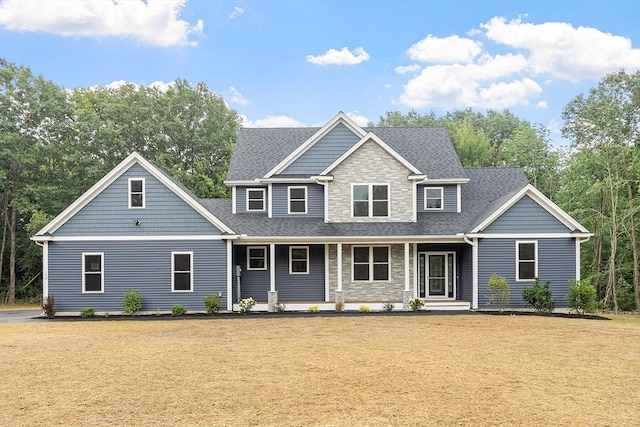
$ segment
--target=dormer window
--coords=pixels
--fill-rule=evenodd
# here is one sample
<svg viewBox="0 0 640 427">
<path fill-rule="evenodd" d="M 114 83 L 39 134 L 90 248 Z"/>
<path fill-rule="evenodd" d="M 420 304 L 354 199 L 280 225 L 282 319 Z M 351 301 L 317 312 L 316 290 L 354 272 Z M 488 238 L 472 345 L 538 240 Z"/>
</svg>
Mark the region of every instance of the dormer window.
<svg viewBox="0 0 640 427">
<path fill-rule="evenodd" d="M 352 187 L 352 217 L 387 217 L 389 214 L 389 189 L 387 184 L 354 184 Z"/>
<path fill-rule="evenodd" d="M 443 210 L 443 187 L 426 187 L 424 195 L 424 210 Z"/>
<path fill-rule="evenodd" d="M 131 178 L 128 180 L 129 186 L 129 208 L 145 208 L 145 182 L 144 178 Z"/>
<path fill-rule="evenodd" d="M 289 209 L 288 214 L 303 214 L 307 213 L 307 186 L 289 186 L 288 189 Z"/>
<path fill-rule="evenodd" d="M 258 188 L 256 189 L 247 189 L 246 196 L 247 205 L 246 208 L 247 211 L 265 211 L 265 188 Z"/>
</svg>

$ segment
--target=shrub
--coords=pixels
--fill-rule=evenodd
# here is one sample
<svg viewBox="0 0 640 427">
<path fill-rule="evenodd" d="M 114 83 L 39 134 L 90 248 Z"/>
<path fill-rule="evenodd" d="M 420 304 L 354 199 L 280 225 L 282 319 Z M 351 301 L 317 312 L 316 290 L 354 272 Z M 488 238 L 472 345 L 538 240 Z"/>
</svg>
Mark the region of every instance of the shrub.
<svg viewBox="0 0 640 427">
<path fill-rule="evenodd" d="M 317 313 L 319 312 L 319 308 L 318 305 L 313 305 L 308 308 L 308 311 L 312 313 Z"/>
<path fill-rule="evenodd" d="M 359 308 L 360 312 L 367 313 L 371 312 L 371 308 L 369 306 L 365 305 L 361 305 Z"/>
<path fill-rule="evenodd" d="M 530 288 L 523 289 L 523 298 L 525 302 L 537 312 L 552 312 L 555 307 L 555 301 L 552 300 L 551 295 L 550 282 L 546 281 L 544 285 L 540 284 L 537 278 L 536 278 L 534 286 Z"/>
<path fill-rule="evenodd" d="M 383 306 L 383 310 L 386 312 L 391 312 L 395 307 L 393 303 L 385 303 Z"/>
<path fill-rule="evenodd" d="M 273 311 L 278 313 L 283 312 L 286 310 L 286 305 L 282 303 L 277 302 L 272 303 Z"/>
<path fill-rule="evenodd" d="M 126 292 L 123 297 L 122 302 L 122 308 L 124 313 L 132 316 L 136 314 L 141 310 L 142 306 L 142 296 L 138 291 L 131 289 Z"/>
<path fill-rule="evenodd" d="M 81 308 L 80 311 L 80 317 L 83 318 L 88 318 L 95 317 L 95 309 L 92 307 L 87 307 L 85 308 Z"/>
<path fill-rule="evenodd" d="M 413 311 L 417 311 L 421 309 L 424 305 L 424 300 L 416 297 L 411 299 L 410 299 L 408 303 L 411 310 Z"/>
<path fill-rule="evenodd" d="M 509 304 L 510 296 L 510 286 L 507 279 L 494 273 L 490 278 L 488 282 L 489 299 L 488 300 L 487 305 L 495 304 L 499 306 L 504 306 Z"/>
<path fill-rule="evenodd" d="M 55 315 L 55 299 L 53 295 L 48 295 L 45 299 L 43 303 L 43 309 L 44 313 L 47 318 L 53 318 Z"/>
<path fill-rule="evenodd" d="M 622 277 L 620 277 L 617 282 L 617 294 L 618 298 L 619 310 L 624 311 L 636 311 L 636 306 L 633 285 L 628 282 Z M 640 309 L 640 307 L 637 308 Z"/>
<path fill-rule="evenodd" d="M 181 316 L 187 313 L 187 309 L 183 305 L 177 304 L 173 306 L 171 311 L 172 315 L 172 316 L 176 317 Z"/>
<path fill-rule="evenodd" d="M 206 313 L 211 314 L 217 313 L 220 309 L 222 305 L 222 300 L 221 296 L 216 294 L 217 295 L 211 295 L 204 297 L 203 301 L 204 301 Z"/>
<path fill-rule="evenodd" d="M 239 310 L 239 314 L 244 314 L 248 312 L 253 308 L 256 303 L 254 299 L 251 297 L 243 299 L 238 302 Z"/>
<path fill-rule="evenodd" d="M 573 280 L 569 285 L 569 292 L 566 297 L 570 309 L 574 310 L 579 314 L 592 313 L 596 311 L 597 305 L 597 295 L 595 287 L 585 280 L 579 281 Z"/>
<path fill-rule="evenodd" d="M 335 303 L 335 311 L 338 312 L 342 312 L 344 309 L 344 301 L 342 300 L 337 300 Z"/>
</svg>

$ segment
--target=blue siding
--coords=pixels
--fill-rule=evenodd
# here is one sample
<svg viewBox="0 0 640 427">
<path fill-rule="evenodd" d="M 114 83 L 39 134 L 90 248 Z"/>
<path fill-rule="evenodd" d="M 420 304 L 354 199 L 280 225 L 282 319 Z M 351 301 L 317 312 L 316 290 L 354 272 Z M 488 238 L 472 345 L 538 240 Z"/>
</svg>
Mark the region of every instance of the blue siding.
<svg viewBox="0 0 640 427">
<path fill-rule="evenodd" d="M 131 236 L 220 234 L 219 230 L 138 164 L 136 164 L 119 177 L 56 231 L 54 236 Z M 128 178 L 145 178 L 145 209 L 128 209 Z M 135 218 L 140 220 L 140 225 L 136 226 L 134 222 Z"/>
<path fill-rule="evenodd" d="M 240 282 L 241 293 L 240 298 L 237 298 L 237 283 L 234 279 L 233 289 L 233 293 L 236 301 L 237 300 L 251 297 L 257 301 L 264 302 L 268 301 L 268 294 L 270 287 L 270 277 L 269 270 L 270 266 L 269 257 L 269 245 L 249 245 L 252 246 L 266 246 L 266 258 L 267 270 L 247 270 L 247 246 L 242 246 L 234 246 L 234 265 L 238 265 L 242 268 Z"/>
<path fill-rule="evenodd" d="M 268 187 L 256 187 L 236 186 L 236 213 L 247 213 L 246 194 L 247 188 L 256 189 L 265 189 L 265 199 L 264 203 L 265 209 L 264 211 L 248 212 L 249 213 L 266 213 L 268 210 L 268 200 L 269 202 Z"/>
<path fill-rule="evenodd" d="M 489 233 L 522 233 L 533 232 L 556 233 L 565 233 L 571 231 L 563 224 L 528 196 L 525 196 L 515 204 L 498 218 L 483 231 Z"/>
<path fill-rule="evenodd" d="M 331 164 L 360 140 L 360 138 L 341 123 L 336 126 L 284 170 L 281 174 L 297 174 L 309 176 L 318 174 Z"/>
<path fill-rule="evenodd" d="M 324 188 L 322 185 L 314 184 L 303 185 L 299 184 L 290 184 L 297 187 L 303 186 L 307 187 L 307 214 L 298 214 L 288 215 L 288 185 L 273 184 L 272 187 L 273 194 L 272 201 L 273 205 L 272 212 L 272 217 L 324 217 Z"/>
<path fill-rule="evenodd" d="M 534 286 L 532 282 L 516 282 L 516 241 L 529 241 L 538 240 L 538 269 L 539 279 L 542 284 L 547 280 L 551 281 L 552 297 L 556 302 L 556 307 L 567 307 L 565 297 L 568 292 L 568 281 L 575 279 L 575 268 L 576 264 L 575 253 L 575 239 L 569 238 L 550 238 L 546 239 L 479 239 L 478 265 L 479 308 L 485 308 L 488 300 L 487 283 L 493 272 L 506 278 L 510 285 L 511 307 L 527 307 L 522 298 L 522 289 Z"/>
<path fill-rule="evenodd" d="M 418 185 L 416 197 L 417 201 L 417 205 L 416 207 L 418 212 L 457 212 L 457 185 L 427 186 L 422 185 Z M 425 188 L 429 187 L 443 187 L 443 203 L 444 209 L 440 211 L 441 210 L 424 210 L 424 198 Z"/>
<path fill-rule="evenodd" d="M 78 311 L 84 307 L 93 307 L 98 311 L 121 312 L 121 300 L 127 290 L 134 289 L 140 292 L 143 298 L 143 310 L 169 310 L 176 304 L 182 304 L 190 311 L 204 311 L 203 297 L 221 293 L 223 300 L 223 307 L 226 307 L 226 240 L 208 241 L 181 241 L 104 241 L 82 242 L 49 242 L 49 294 L 55 296 L 56 311 Z M 103 270 L 104 274 L 104 294 L 82 293 L 82 252 L 104 252 Z M 171 251 L 193 252 L 193 292 L 171 292 Z"/>
<path fill-rule="evenodd" d="M 278 292 L 278 300 L 285 303 L 288 301 L 324 301 L 325 297 L 325 288 L 324 245 L 309 245 L 309 274 L 289 274 L 289 245 L 278 245 L 276 248 L 276 289 Z M 304 245 L 293 245 L 296 246 L 306 246 Z"/>
<path fill-rule="evenodd" d="M 467 244 L 418 244 L 417 247 L 418 252 L 456 252 L 456 300 L 471 301 L 473 289 L 472 264 L 472 257 L 471 246 Z"/>
</svg>

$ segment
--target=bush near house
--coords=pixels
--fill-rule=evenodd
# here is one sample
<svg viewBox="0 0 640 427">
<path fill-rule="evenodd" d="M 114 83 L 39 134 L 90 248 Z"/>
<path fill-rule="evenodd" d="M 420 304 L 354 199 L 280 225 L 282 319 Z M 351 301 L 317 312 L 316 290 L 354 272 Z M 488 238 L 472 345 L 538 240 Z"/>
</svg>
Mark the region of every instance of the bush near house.
<svg viewBox="0 0 640 427">
<path fill-rule="evenodd" d="M 510 300 L 510 286 L 507 279 L 494 273 L 490 278 L 488 282 L 489 298 L 487 305 L 491 305 L 495 304 L 499 306 L 499 307 L 508 305 Z"/>
<path fill-rule="evenodd" d="M 126 292 L 123 297 L 122 302 L 122 308 L 124 313 L 132 316 L 136 314 L 141 310 L 142 306 L 142 295 L 138 291 L 131 289 Z"/>
<path fill-rule="evenodd" d="M 222 305 L 222 300 L 221 296 L 216 294 L 217 295 L 211 295 L 207 296 L 203 299 L 205 306 L 206 313 L 211 314 L 217 313 L 220 309 Z"/>
<path fill-rule="evenodd" d="M 568 302 L 569 308 L 575 310 L 578 314 L 593 313 L 597 310 L 597 293 L 595 287 L 585 280 L 579 281 L 575 280 L 571 282 L 570 281 L 569 292 L 566 298 Z"/>
<path fill-rule="evenodd" d="M 553 311 L 555 307 L 555 301 L 552 299 L 550 286 L 550 282 L 546 281 L 544 284 L 540 284 L 538 279 L 536 277 L 534 287 L 523 289 L 523 300 L 532 308 L 536 311 L 539 312 L 549 313 Z"/>
</svg>

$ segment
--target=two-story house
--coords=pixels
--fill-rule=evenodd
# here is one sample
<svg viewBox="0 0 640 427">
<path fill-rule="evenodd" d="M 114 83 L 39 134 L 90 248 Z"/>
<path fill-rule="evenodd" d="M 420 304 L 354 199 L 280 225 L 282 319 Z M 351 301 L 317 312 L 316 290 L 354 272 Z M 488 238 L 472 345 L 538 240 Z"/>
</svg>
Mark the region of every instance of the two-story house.
<svg viewBox="0 0 640 427">
<path fill-rule="evenodd" d="M 180 303 L 192 311 L 203 310 L 202 297 L 219 293 L 229 311 L 239 299 L 251 297 L 258 301 L 257 309 L 272 310 L 281 303 L 289 310 L 305 310 L 311 305 L 333 310 L 336 301 L 343 301 L 346 309 L 357 309 L 362 303 L 379 310 L 387 302 L 406 310 L 411 297 L 423 298 L 428 309 L 471 309 L 487 307 L 489 279 L 494 272 L 508 279 L 511 286 L 511 307 L 523 307 L 522 289 L 531 286 L 536 278 L 549 282 L 558 306 L 564 306 L 569 281 L 580 276 L 580 244 L 592 234 L 530 184 L 519 168 L 463 168 L 444 127 L 362 128 L 341 112 L 321 128 L 240 128 L 225 184 L 231 187 L 232 199 L 198 199 L 158 167 L 134 153 L 31 239 L 43 246 L 45 295 L 54 294 L 58 311 L 71 312 L 90 306 L 99 311 L 118 311 L 124 291 L 134 288 L 142 293 L 144 311 L 167 310 Z"/>
</svg>

